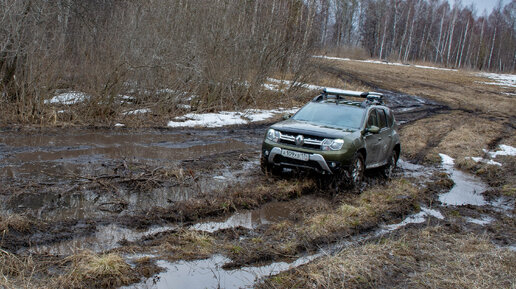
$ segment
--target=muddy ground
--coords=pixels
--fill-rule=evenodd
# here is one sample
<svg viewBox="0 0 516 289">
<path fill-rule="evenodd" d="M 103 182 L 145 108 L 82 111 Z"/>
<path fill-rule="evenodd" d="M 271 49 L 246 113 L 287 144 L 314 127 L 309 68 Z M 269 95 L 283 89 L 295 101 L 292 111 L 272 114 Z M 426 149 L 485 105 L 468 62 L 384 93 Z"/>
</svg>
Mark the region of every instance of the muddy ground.
<svg viewBox="0 0 516 289">
<path fill-rule="evenodd" d="M 317 176 L 287 172 L 275 179 L 260 173 L 258 160 L 261 141 L 266 129 L 274 121 L 219 129 L 46 128 L 3 128 L 0 133 L 0 252 L 2 263 L 0 287 L 50 287 L 58 285 L 69 287 L 116 287 L 124 285 L 165 288 L 172 284 L 181 288 L 253 286 L 255 277 L 266 277 L 316 259 L 320 260 L 322 255 L 339 255 L 343 248 L 378 242 L 386 237 L 398 242 L 400 234 L 419 234 L 414 231 L 430 226 L 429 232 L 468 233 L 481 236 L 491 245 L 514 250 L 516 235 L 514 216 L 515 157 L 501 157 L 504 168 L 472 163 L 466 157 L 480 155 L 483 149 L 495 150 L 500 143 L 515 146 L 513 99 L 487 107 L 478 93 L 497 94 L 491 87 L 479 85 L 457 89 L 466 80 L 453 74 L 457 81 L 445 74 L 417 72 L 411 73 L 411 85 L 398 69 L 368 64 L 316 63 L 321 75 L 343 83 L 363 86 L 383 92 L 399 123 L 402 137 L 402 160 L 393 180 L 384 180 L 374 171 L 367 172 L 367 184 L 358 190 L 327 191 Z M 447 204 L 442 196 L 461 183 L 485 193 L 475 195 L 485 202 L 477 204 Z M 304 280 L 294 268 L 286 273 L 296 277 L 269 278 L 261 287 L 290 287 Z M 455 167 L 447 169 L 441 165 L 440 152 L 456 158 Z M 477 101 L 468 106 L 457 96 L 465 93 L 474 94 Z M 105 263 L 113 272 L 98 273 L 94 268 L 97 263 Z M 390 282 L 376 283 L 380 288 L 397 284 L 395 275 Z M 511 282 L 499 284 L 516 284 L 514 273 L 505 277 Z M 457 166 L 466 171 L 467 177 L 455 172 Z M 417 216 L 426 218 L 424 222 L 412 222 Z M 514 252 L 508 254 L 508 262 L 514 262 Z M 191 271 L 199 272 L 191 280 L 187 277 Z M 440 94 L 444 90 L 451 95 L 448 100 Z M 440 80 L 453 83 L 435 85 Z"/>
</svg>

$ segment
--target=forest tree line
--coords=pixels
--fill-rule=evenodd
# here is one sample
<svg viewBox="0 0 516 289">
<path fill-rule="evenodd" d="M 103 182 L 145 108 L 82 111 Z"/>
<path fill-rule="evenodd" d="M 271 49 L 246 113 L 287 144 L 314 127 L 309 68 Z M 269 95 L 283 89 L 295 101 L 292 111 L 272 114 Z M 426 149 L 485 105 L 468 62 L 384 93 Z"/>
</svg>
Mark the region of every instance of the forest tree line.
<svg viewBox="0 0 516 289">
<path fill-rule="evenodd" d="M 503 7 L 499 7 L 488 15 L 477 15 L 472 7 L 450 4 L 444 0 L 208 0 L 203 1 L 191 0 L 63 0 L 47 1 L 25 0 L 0 0 L 0 104 L 16 104 L 13 110 L 24 119 L 37 118 L 42 109 L 42 101 L 59 89 L 83 91 L 97 98 L 94 103 L 104 103 L 105 114 L 113 113 L 109 107 L 117 96 L 136 89 L 173 91 L 199 95 L 199 107 L 205 110 L 219 109 L 228 105 L 239 106 L 255 102 L 265 80 L 273 74 L 284 73 L 295 79 L 302 77 L 313 54 L 343 47 L 358 47 L 366 51 L 369 57 L 398 61 L 426 61 L 449 67 L 461 67 L 514 73 L 516 64 L 516 0 Z M 170 107 L 178 96 L 168 95 L 154 100 L 164 103 L 163 107 Z M 145 101 L 153 101 L 154 93 L 143 93 L 139 96 Z"/>
<path fill-rule="evenodd" d="M 503 72 L 514 72 L 516 67 L 516 0 L 502 7 L 501 3 L 489 14 L 485 15 L 483 11 L 478 12 L 474 6 L 462 6 L 459 1 L 452 5 L 447 0 L 321 0 L 322 6 L 320 43 L 323 47 L 360 46 L 366 49 L 370 57 L 404 62 L 411 61 L 420 61 L 431 62 L 448 67 L 467 68 Z"/>
</svg>

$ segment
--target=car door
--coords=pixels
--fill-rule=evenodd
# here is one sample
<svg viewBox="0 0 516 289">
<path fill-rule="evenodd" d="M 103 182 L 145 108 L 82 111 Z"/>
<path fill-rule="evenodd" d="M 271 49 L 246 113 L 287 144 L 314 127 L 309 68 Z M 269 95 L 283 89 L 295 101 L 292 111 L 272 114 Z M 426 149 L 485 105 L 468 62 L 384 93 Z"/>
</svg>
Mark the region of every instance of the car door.
<svg viewBox="0 0 516 289">
<path fill-rule="evenodd" d="M 367 156 L 365 161 L 366 163 L 366 167 L 375 166 L 378 161 L 378 157 L 381 143 L 380 140 L 381 138 L 379 134 L 375 134 L 367 131 L 371 126 L 378 126 L 378 118 L 376 110 L 374 108 L 369 111 L 368 120 L 366 125 L 366 132 L 364 136 L 365 145 L 366 151 Z"/>
<path fill-rule="evenodd" d="M 380 128 L 380 132 L 378 134 L 378 139 L 379 143 L 378 148 L 378 158 L 377 160 L 378 164 L 385 164 L 390 156 L 391 145 L 392 141 L 392 130 L 390 126 L 387 118 L 386 111 L 382 108 L 377 108 L 378 127 Z"/>
</svg>

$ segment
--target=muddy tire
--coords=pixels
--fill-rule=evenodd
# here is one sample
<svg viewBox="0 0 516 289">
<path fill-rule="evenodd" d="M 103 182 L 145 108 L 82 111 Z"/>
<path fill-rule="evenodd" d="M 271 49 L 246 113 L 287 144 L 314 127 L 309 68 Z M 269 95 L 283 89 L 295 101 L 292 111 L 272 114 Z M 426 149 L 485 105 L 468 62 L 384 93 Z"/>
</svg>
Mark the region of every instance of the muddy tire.
<svg viewBox="0 0 516 289">
<path fill-rule="evenodd" d="M 269 164 L 267 160 L 263 157 L 261 157 L 260 160 L 260 166 L 262 173 L 268 176 L 271 175 L 279 175 L 281 171 L 281 168 L 278 168 L 273 165 Z"/>
<path fill-rule="evenodd" d="M 348 170 L 348 182 L 349 186 L 353 188 L 360 187 L 362 184 L 364 179 L 365 165 L 364 159 L 362 155 L 363 154 L 361 154 L 357 152 L 354 156 L 351 164 Z"/>
<path fill-rule="evenodd" d="M 391 179 L 393 175 L 393 173 L 397 165 L 398 156 L 396 150 L 393 150 L 387 164 L 381 168 L 381 174 L 384 178 L 388 179 Z"/>
</svg>

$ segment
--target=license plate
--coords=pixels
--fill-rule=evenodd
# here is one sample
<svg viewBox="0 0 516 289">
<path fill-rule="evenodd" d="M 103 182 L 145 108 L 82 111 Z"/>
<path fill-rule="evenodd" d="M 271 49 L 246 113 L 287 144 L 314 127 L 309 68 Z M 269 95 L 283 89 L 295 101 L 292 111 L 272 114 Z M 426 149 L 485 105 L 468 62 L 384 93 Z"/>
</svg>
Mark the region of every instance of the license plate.
<svg viewBox="0 0 516 289">
<path fill-rule="evenodd" d="M 309 154 L 293 151 L 283 149 L 281 153 L 282 156 L 290 158 L 304 161 L 308 161 L 309 159 Z"/>
</svg>

